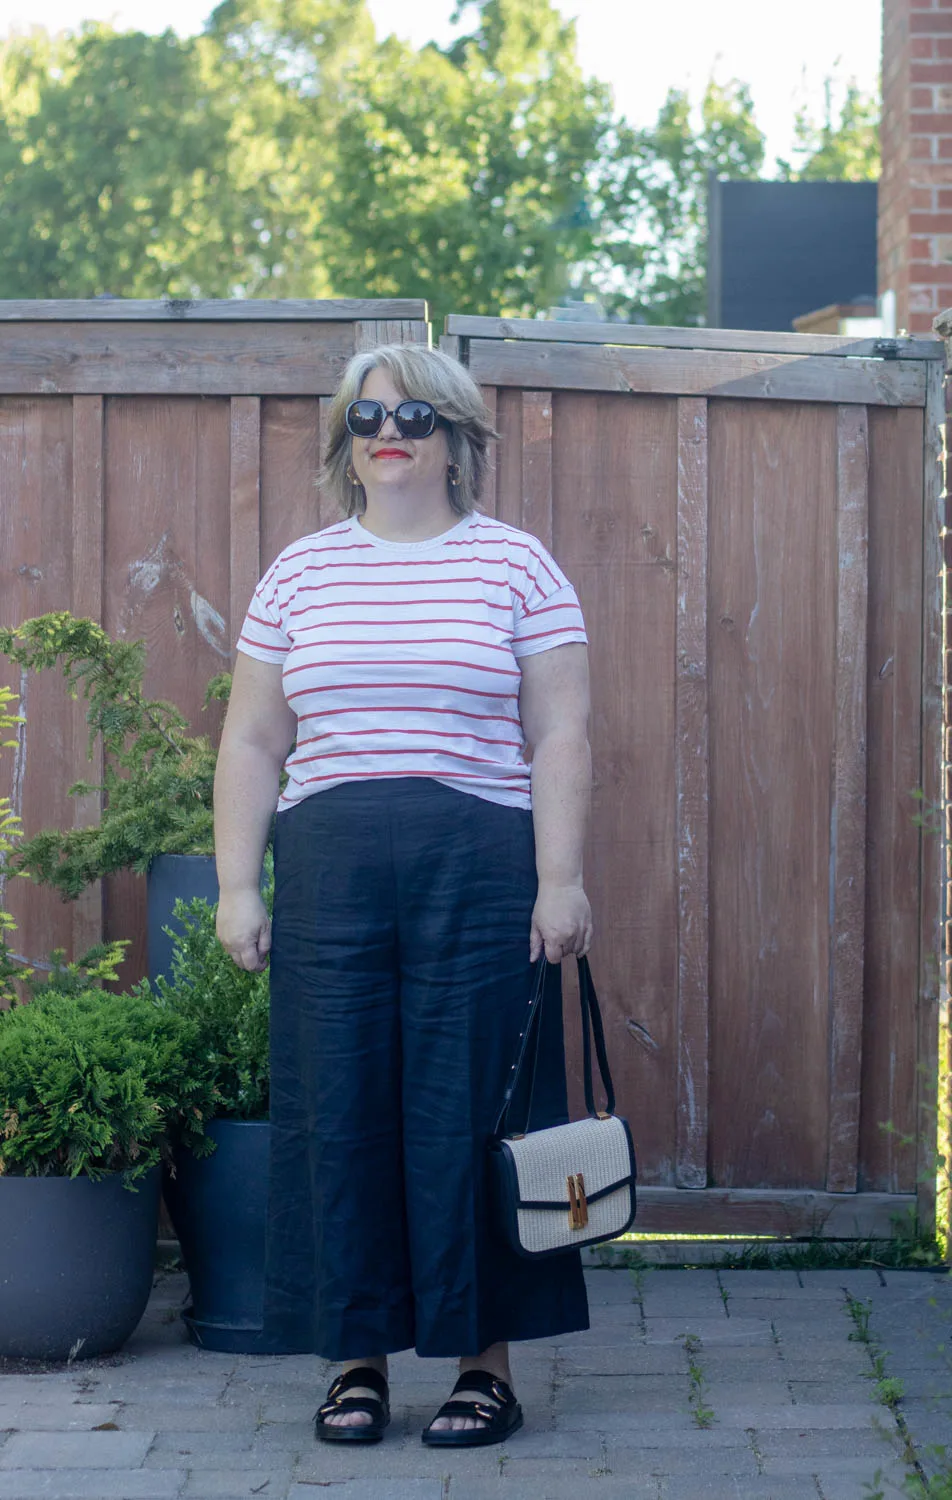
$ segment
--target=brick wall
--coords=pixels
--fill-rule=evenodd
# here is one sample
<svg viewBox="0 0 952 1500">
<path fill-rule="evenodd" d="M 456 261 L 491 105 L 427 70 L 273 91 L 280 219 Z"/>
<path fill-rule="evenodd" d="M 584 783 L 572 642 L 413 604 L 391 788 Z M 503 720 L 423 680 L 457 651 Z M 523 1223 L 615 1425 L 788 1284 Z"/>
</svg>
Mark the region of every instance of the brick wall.
<svg viewBox="0 0 952 1500">
<path fill-rule="evenodd" d="M 952 304 L 952 0 L 883 0 L 883 110 L 881 134 L 883 164 L 879 200 L 879 294 L 892 290 L 896 299 L 896 330 L 927 334 L 937 313 Z"/>
</svg>

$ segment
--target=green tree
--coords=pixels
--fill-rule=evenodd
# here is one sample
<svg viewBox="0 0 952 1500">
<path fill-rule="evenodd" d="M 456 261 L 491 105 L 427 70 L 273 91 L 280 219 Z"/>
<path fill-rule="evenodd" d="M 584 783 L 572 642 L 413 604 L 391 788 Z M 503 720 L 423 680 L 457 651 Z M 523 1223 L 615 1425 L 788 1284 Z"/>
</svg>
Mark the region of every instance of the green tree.
<svg viewBox="0 0 952 1500">
<path fill-rule="evenodd" d="M 755 121 L 749 87 L 735 79 L 723 84 L 710 80 L 696 113 L 685 90 L 670 90 L 654 126 L 638 132 L 618 158 L 629 166 L 612 206 L 597 259 L 587 270 L 587 283 L 614 314 L 633 321 L 689 327 L 702 321 L 706 302 L 706 205 L 710 177 L 758 178 L 764 162 L 764 135 Z"/>
<path fill-rule="evenodd" d="M 5 228 L 0 243 L 0 284 L 4 297 L 55 297 L 191 295 L 229 295 L 245 253 L 234 196 L 228 185 L 227 119 L 207 81 L 208 43 L 179 41 L 170 31 L 154 37 L 87 23 L 77 35 L 49 36 L 40 30 L 6 42 L 0 49 L 0 199 Z"/>
<path fill-rule="evenodd" d="M 881 168 L 879 128 L 881 110 L 878 98 L 863 93 L 853 81 L 848 85 L 839 112 L 833 106 L 834 79 L 826 78 L 824 86 L 824 113 L 819 123 L 804 108 L 797 112 L 795 122 L 793 160 L 777 160 L 778 176 L 784 180 L 837 180 L 862 181 L 878 179 Z"/>
</svg>

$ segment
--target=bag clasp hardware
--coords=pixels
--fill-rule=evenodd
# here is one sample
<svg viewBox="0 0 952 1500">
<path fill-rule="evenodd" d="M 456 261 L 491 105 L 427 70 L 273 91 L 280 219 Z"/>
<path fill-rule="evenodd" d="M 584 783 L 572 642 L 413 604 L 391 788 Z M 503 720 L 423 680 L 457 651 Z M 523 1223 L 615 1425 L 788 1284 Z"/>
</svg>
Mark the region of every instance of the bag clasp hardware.
<svg viewBox="0 0 952 1500">
<path fill-rule="evenodd" d="M 588 1223 L 588 1213 L 583 1174 L 576 1173 L 567 1175 L 567 1184 L 569 1199 L 569 1226 L 572 1230 L 584 1228 Z"/>
</svg>

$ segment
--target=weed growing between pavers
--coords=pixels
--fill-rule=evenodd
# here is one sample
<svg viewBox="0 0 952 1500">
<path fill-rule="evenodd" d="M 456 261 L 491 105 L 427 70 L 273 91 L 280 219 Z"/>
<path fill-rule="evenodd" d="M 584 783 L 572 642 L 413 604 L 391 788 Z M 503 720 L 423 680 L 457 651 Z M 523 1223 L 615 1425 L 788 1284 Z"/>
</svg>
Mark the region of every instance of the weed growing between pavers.
<svg viewBox="0 0 952 1500">
<path fill-rule="evenodd" d="M 698 1357 L 702 1350 L 702 1340 L 695 1334 L 689 1333 L 680 1336 L 684 1349 L 688 1356 L 688 1370 L 690 1381 L 689 1399 L 695 1424 L 700 1428 L 709 1428 L 713 1425 L 715 1414 L 712 1408 L 708 1406 L 706 1400 L 707 1390 L 703 1368 Z"/>
<path fill-rule="evenodd" d="M 906 1477 L 901 1490 L 890 1483 L 891 1490 L 912 1500 L 952 1500 L 952 1457 L 945 1446 L 930 1447 L 929 1451 L 942 1467 L 935 1475 L 928 1475 L 920 1462 L 900 1404 L 904 1395 L 904 1385 L 901 1379 L 889 1376 L 886 1369 L 887 1351 L 880 1348 L 869 1329 L 872 1303 L 869 1299 L 861 1302 L 844 1289 L 847 1312 L 854 1326 L 848 1338 L 865 1346 L 871 1362 L 870 1378 L 875 1381 L 874 1392 L 878 1400 L 891 1411 L 903 1443 L 902 1460 L 913 1472 Z M 878 1469 L 872 1481 L 866 1481 L 867 1500 L 886 1500 L 882 1471 Z M 876 1423 L 877 1429 L 887 1438 L 893 1436 Z"/>
</svg>

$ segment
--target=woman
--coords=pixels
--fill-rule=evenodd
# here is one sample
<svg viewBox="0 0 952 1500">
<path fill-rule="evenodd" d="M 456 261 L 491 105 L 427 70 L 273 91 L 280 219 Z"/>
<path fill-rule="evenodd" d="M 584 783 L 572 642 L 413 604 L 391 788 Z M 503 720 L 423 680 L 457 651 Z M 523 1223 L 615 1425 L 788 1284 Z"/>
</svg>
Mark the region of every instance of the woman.
<svg viewBox="0 0 952 1500">
<path fill-rule="evenodd" d="M 533 965 L 589 951 L 593 922 L 582 882 L 582 844 L 590 790 L 586 635 L 575 591 L 537 539 L 475 510 L 493 430 L 479 389 L 456 360 L 422 346 L 391 346 L 355 356 L 331 407 L 323 482 L 341 498 L 346 518 L 287 547 L 260 581 L 243 628 L 215 783 L 220 939 L 237 964 L 256 971 L 271 963 L 272 1147 L 265 1326 L 287 1342 L 344 1365 L 316 1416 L 316 1436 L 327 1441 L 378 1441 L 389 1419 L 386 1355 L 401 1349 L 460 1358 L 460 1381 L 422 1436 L 430 1445 L 467 1446 L 500 1441 L 522 1424 L 509 1365 L 508 1342 L 587 1328 L 588 1312 L 578 1254 L 526 1262 L 496 1237 L 487 1198 L 486 1148 L 532 992 Z M 549 968 L 532 1124 L 536 1128 L 566 1119 L 559 968 Z M 261 860 L 276 807 L 274 933 L 258 891 Z"/>
</svg>

